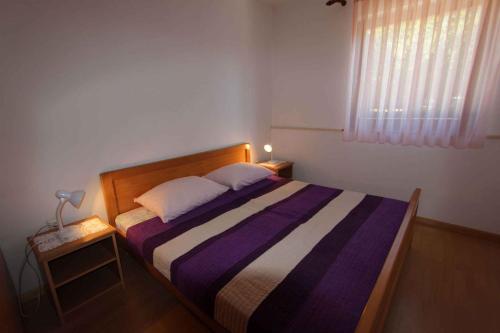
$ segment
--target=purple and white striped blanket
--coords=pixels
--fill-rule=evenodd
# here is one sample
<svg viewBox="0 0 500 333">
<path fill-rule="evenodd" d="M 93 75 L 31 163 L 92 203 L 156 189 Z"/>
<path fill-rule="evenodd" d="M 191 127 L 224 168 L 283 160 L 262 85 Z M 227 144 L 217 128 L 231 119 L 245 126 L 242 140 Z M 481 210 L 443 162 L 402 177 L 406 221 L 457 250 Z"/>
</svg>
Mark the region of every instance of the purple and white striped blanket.
<svg viewBox="0 0 500 333">
<path fill-rule="evenodd" d="M 408 203 L 390 199 L 272 177 L 236 192 L 230 191 L 211 201 L 166 224 L 155 218 L 131 226 L 127 231 L 127 240 L 132 249 L 162 272 L 185 296 L 231 332 L 350 332 L 354 331 L 405 214 Z"/>
</svg>

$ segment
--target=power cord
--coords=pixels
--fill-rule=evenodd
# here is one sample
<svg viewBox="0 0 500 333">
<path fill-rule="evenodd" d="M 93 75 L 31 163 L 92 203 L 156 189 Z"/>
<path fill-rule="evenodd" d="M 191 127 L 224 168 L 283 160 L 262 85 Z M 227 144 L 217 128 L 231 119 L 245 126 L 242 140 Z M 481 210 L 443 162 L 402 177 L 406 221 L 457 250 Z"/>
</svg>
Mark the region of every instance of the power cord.
<svg viewBox="0 0 500 333">
<path fill-rule="evenodd" d="M 33 246 L 28 242 L 25 247 L 24 252 L 25 257 L 18 276 L 18 302 L 21 316 L 26 318 L 30 317 L 36 313 L 39 309 L 41 301 L 42 291 L 41 292 L 42 284 L 41 277 L 38 271 L 35 267 L 30 261 L 30 256 L 33 252 Z M 23 303 L 22 298 L 22 279 L 24 271 L 27 265 L 34 273 L 37 279 L 38 289 L 36 301 L 36 305 L 34 310 L 31 314 L 26 313 Z M 38 229 L 38 230 L 35 234 L 30 237 L 33 238 L 37 236 L 46 229 L 52 229 L 53 227 L 49 225 L 45 225 Z"/>
</svg>

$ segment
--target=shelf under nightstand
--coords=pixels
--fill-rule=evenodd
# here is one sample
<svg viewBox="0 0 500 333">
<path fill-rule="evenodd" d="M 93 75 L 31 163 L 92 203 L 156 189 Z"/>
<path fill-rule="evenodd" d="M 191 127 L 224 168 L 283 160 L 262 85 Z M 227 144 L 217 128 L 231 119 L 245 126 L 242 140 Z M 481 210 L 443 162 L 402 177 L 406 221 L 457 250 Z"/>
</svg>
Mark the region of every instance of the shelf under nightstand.
<svg viewBox="0 0 500 333">
<path fill-rule="evenodd" d="M 110 290 L 121 285 L 121 281 L 119 277 L 118 268 L 114 262 L 112 265 L 105 265 L 66 284 L 57 289 L 61 309 L 64 315 L 76 310 L 98 297 Z"/>
</svg>

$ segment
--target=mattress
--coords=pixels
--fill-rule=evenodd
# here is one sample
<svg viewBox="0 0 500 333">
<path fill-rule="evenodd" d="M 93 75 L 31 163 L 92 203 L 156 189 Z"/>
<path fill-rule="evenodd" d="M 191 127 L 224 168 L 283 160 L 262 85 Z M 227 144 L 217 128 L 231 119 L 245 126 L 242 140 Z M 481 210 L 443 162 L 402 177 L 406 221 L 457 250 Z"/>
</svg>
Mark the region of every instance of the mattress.
<svg viewBox="0 0 500 333">
<path fill-rule="evenodd" d="M 189 299 L 231 332 L 353 332 L 370 295 L 408 206 L 406 202 L 274 177 L 271 177 L 238 191 L 230 191 L 166 224 L 156 217 L 144 220 L 148 215 L 143 211 L 130 214 L 121 225 L 126 228 L 127 241 L 131 249 L 150 263 L 166 277 Z"/>
<path fill-rule="evenodd" d="M 115 223 L 117 228 L 122 234 L 126 234 L 127 230 L 131 227 L 137 224 L 157 217 L 157 215 L 144 207 L 140 207 L 135 209 L 134 209 L 122 214 L 118 215 L 115 219 Z"/>
</svg>

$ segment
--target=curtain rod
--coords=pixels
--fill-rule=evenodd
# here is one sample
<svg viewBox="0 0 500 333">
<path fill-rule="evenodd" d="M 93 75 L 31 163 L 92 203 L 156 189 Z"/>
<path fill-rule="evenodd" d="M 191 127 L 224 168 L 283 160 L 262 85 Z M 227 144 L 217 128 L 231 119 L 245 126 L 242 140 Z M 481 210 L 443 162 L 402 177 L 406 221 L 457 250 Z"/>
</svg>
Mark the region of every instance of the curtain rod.
<svg viewBox="0 0 500 333">
<path fill-rule="evenodd" d="M 297 130 L 316 131 L 321 131 L 338 132 L 342 132 L 345 130 L 341 128 L 319 128 L 303 127 L 283 126 L 271 126 L 271 129 L 276 129 L 293 130 Z"/>
<path fill-rule="evenodd" d="M 304 127 L 284 126 L 271 126 L 271 129 L 289 130 L 293 130 L 314 131 L 320 131 L 333 132 L 337 132 L 341 133 L 344 132 L 344 128 L 324 128 Z M 486 136 L 486 139 L 495 140 L 500 140 L 500 134 L 492 134 Z"/>
</svg>

